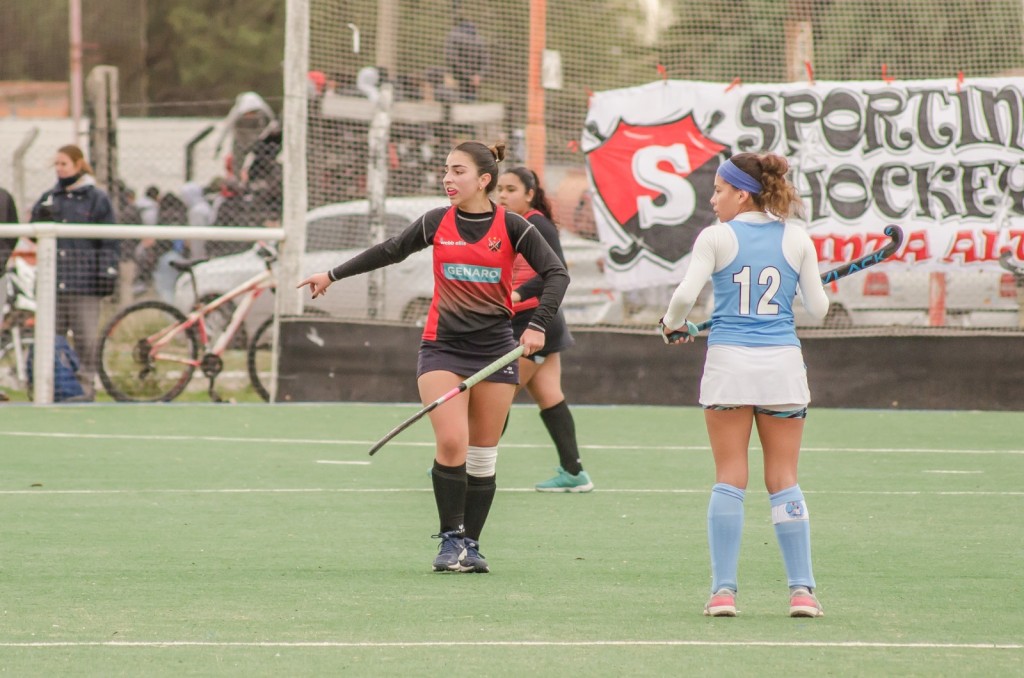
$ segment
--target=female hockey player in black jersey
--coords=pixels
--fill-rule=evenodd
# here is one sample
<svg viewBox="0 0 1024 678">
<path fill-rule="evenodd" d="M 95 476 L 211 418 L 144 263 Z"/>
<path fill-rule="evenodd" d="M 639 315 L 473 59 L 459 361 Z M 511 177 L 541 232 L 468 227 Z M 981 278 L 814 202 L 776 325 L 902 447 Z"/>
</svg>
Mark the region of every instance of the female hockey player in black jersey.
<svg viewBox="0 0 1024 678">
<path fill-rule="evenodd" d="M 576 437 L 574 420 L 561 387 L 561 353 L 573 345 L 574 339 L 560 311 L 547 327 L 545 346 L 531 356 L 519 359 L 520 385 L 526 389 L 540 409 L 540 416 L 556 447 L 560 463 L 555 476 L 534 486 L 542 492 L 590 492 L 594 486 L 588 473 L 583 469 Z M 550 202 L 535 172 L 524 166 L 505 170 L 499 179 L 498 196 L 501 205 L 525 218 L 536 227 L 559 257 L 565 263 L 557 228 L 553 222 Z M 541 290 L 541 280 L 519 256 L 513 274 L 513 329 L 517 334 L 527 328 L 539 300 L 535 295 Z"/>
<path fill-rule="evenodd" d="M 417 384 L 425 406 L 518 345 L 512 327 L 512 271 L 516 256 L 520 253 L 544 282 L 530 325 L 518 338 L 526 356 L 544 347 L 546 327 L 555 317 L 569 280 L 565 267 L 533 224 L 488 199 L 499 179 L 498 164 L 504 157 L 504 143 L 489 147 L 475 140 L 458 145 L 447 157 L 443 184 L 452 206 L 428 211 L 400 234 L 374 246 L 328 272 L 313 274 L 298 285 L 309 288 L 313 299 L 325 294 L 333 282 L 401 261 L 414 252 L 433 246 L 434 293 L 419 349 Z M 479 539 L 496 491 L 495 474 L 498 441 L 518 383 L 518 365 L 513 363 L 430 413 L 437 448 L 431 475 L 440 523 L 440 548 L 432 566 L 435 571 L 488 572 L 490 567 L 480 552 Z"/>
</svg>

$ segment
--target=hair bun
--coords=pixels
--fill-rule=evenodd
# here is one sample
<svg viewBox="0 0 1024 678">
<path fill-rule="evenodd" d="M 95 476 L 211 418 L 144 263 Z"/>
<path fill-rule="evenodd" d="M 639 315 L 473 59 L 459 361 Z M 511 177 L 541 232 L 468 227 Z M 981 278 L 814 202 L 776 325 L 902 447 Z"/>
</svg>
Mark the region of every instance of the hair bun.
<svg viewBox="0 0 1024 678">
<path fill-rule="evenodd" d="M 783 156 L 772 153 L 766 153 L 760 157 L 760 162 L 762 171 L 782 177 L 788 173 L 789 169 L 789 161 Z"/>
<path fill-rule="evenodd" d="M 488 147 L 494 156 L 496 161 L 500 162 L 504 160 L 506 153 L 506 144 L 501 141 L 497 141 L 493 146 Z"/>
</svg>

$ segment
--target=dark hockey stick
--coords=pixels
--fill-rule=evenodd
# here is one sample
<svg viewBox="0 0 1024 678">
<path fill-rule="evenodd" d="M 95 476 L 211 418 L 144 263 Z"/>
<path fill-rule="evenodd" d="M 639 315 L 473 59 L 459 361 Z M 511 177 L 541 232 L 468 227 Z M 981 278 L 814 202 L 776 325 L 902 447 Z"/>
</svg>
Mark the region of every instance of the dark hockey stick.
<svg viewBox="0 0 1024 678">
<path fill-rule="evenodd" d="M 823 285 L 836 281 L 863 269 L 872 266 L 893 256 L 899 249 L 903 242 L 904 236 L 901 226 L 890 224 L 884 228 L 884 233 L 890 238 L 890 242 L 881 248 L 871 253 L 821 274 L 821 280 Z M 676 331 L 667 335 L 670 342 L 685 338 L 687 336 L 694 336 L 711 327 L 713 321 L 709 319 L 698 325 L 687 321 L 687 332 Z M 1000 261 L 1004 262 L 1004 256 L 1001 256 Z M 1004 253 L 1006 258 L 1008 262 L 1008 253 Z"/>
<path fill-rule="evenodd" d="M 496 360 L 473 375 L 461 382 L 454 388 L 426 406 L 392 430 L 374 445 L 369 451 L 369 455 L 373 455 L 384 445 L 424 416 L 446 402 L 463 392 L 471 388 L 481 381 L 518 359 L 522 355 L 524 347 L 520 345 L 500 358 Z"/>
</svg>

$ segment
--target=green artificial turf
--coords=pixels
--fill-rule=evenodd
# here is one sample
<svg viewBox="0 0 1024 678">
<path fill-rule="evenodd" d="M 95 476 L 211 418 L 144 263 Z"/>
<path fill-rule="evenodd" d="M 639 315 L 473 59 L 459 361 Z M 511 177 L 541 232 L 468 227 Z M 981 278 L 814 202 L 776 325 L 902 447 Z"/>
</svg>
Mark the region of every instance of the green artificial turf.
<svg viewBox="0 0 1024 678">
<path fill-rule="evenodd" d="M 558 461 L 533 406 L 516 406 L 498 461 L 499 492 L 480 545 L 493 570 L 484 576 L 430 572 L 438 523 L 428 476 L 433 450 L 428 421 L 420 422 L 370 458 L 369 445 L 416 410 L 409 405 L 97 405 L 46 407 L 0 406 L 0 670 L 10 675 L 154 676 L 307 675 L 655 676 L 684 675 L 1019 675 L 1024 669 L 1024 525 L 1024 413 L 815 410 L 808 418 L 800 480 L 811 514 L 815 574 L 826 617 L 812 620 L 788 619 L 786 579 L 772 529 L 756 439 L 752 446 L 737 619 L 707 619 L 700 614 L 710 586 L 705 517 L 713 470 L 702 414 L 696 408 L 574 407 L 583 461 L 598 488 L 585 496 L 534 493 L 533 484 L 550 476 Z"/>
</svg>

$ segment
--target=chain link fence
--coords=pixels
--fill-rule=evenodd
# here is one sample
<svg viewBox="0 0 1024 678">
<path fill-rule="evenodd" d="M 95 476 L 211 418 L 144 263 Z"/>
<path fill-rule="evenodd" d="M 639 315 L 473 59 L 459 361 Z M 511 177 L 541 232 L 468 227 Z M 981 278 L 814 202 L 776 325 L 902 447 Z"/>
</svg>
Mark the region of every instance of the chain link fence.
<svg viewBox="0 0 1024 678">
<path fill-rule="evenodd" d="M 1022 4 L 1016 0 L 957 2 L 950 0 L 704 0 L 558 2 L 523 0 L 470 3 L 459 0 L 309 0 L 308 52 L 290 53 L 286 35 L 280 60 L 301 58 L 307 72 L 306 185 L 285 184 L 281 150 L 284 137 L 282 89 L 230 82 L 231 95 L 211 98 L 208 87 L 193 97 L 184 77 L 173 98 L 151 101 L 148 93 L 167 78 L 169 64 L 147 58 L 163 28 L 151 24 L 154 6 L 125 2 L 102 15 L 88 3 L 84 7 L 82 64 L 85 80 L 96 65 L 114 64 L 121 82 L 112 94 L 117 116 L 105 139 L 96 139 L 95 93 L 85 92 L 83 116 L 76 134 L 70 121 L 69 92 L 15 87 L 10 80 L 69 81 L 68 34 L 65 2 L 41 0 L 34 11 L 54 14 L 52 35 L 1 35 L 0 104 L 6 117 L 0 129 L 0 185 L 11 191 L 23 222 L 44 192 L 55 186 L 54 155 L 64 143 L 78 143 L 100 171 L 100 185 L 110 194 L 118 223 L 247 226 L 279 226 L 286 192 L 304 191 L 309 209 L 302 271 L 324 270 L 372 242 L 369 198 L 370 129 L 382 95 L 390 97 L 390 124 L 385 149 L 387 211 L 383 231 L 392 235 L 428 208 L 446 203 L 440 183 L 447 150 L 463 139 L 507 142 L 510 166 L 527 163 L 543 177 L 561 231 L 573 281 L 565 311 L 572 324 L 646 330 L 662 313 L 672 287 L 663 285 L 624 292 L 613 288 L 605 274 L 607 244 L 598 241 L 585 159 L 579 143 L 593 93 L 665 79 L 733 83 L 779 83 L 805 80 L 889 80 L 947 79 L 952 83 L 983 77 L 1024 75 Z M 120 273 L 116 291 L 102 303 L 101 321 L 140 299 L 159 299 L 186 309 L 195 301 L 172 261 L 202 256 L 215 260 L 197 268 L 202 296 L 216 295 L 260 268 L 261 261 L 245 243 L 156 240 L 119 243 Z M 947 327 L 1016 329 L 1020 321 L 1020 282 L 1009 273 L 963 276 L 947 275 L 965 301 L 943 318 Z M 908 326 L 928 325 L 930 284 L 892 272 L 886 282 L 875 280 L 875 307 L 906 305 L 908 312 L 870 321 L 874 331 L 897 332 Z M 423 260 L 387 272 L 381 319 L 420 322 L 430 297 L 430 270 Z M 365 283 L 353 282 L 345 304 L 317 306 L 316 312 L 347 319 L 371 316 Z M 1022 206 L 1012 205 L 1006 218 L 1019 229 Z M 284 15 L 278 12 L 266 32 L 283 33 Z M 993 311 L 988 320 L 964 320 L 975 310 Z M 257 58 L 239 46 L 239 60 Z M 96 161 L 101 154 L 116 158 L 112 164 Z"/>
</svg>

